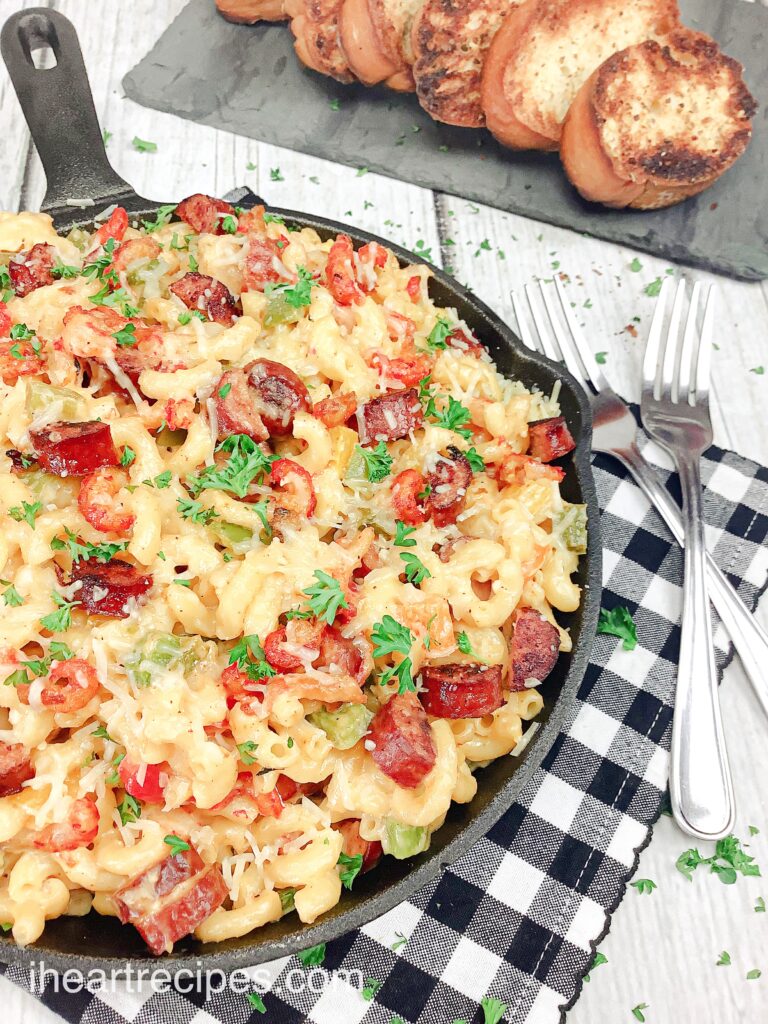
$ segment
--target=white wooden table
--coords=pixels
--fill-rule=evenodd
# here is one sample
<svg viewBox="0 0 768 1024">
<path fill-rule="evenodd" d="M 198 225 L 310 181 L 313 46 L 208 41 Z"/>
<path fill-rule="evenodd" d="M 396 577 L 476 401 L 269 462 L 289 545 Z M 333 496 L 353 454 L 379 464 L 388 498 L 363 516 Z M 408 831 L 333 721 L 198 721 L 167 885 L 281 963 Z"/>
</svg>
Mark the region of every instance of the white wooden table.
<svg viewBox="0 0 768 1024">
<path fill-rule="evenodd" d="M 256 142 L 139 107 L 122 96 L 120 78 L 146 53 L 186 0 L 152 0 L 91 4 L 76 0 L 51 3 L 73 21 L 79 34 L 102 126 L 112 133 L 107 150 L 116 169 L 144 196 L 168 202 L 199 190 L 216 196 L 245 183 L 274 205 L 314 212 L 371 230 L 408 247 L 429 248 L 436 262 L 442 257 L 455 268 L 456 275 L 505 318 L 513 318 L 508 292 L 556 270 L 570 275 L 569 289 L 594 350 L 607 352 L 606 372 L 616 388 L 628 398 L 638 398 L 639 361 L 654 302 L 642 292 L 670 264 L 639 253 L 640 270 L 630 271 L 634 251 L 409 185 Z M 609 962 L 597 969 L 569 1018 L 569 1024 L 616 1024 L 633 1021 L 632 1008 L 646 1002 L 648 1024 L 732 1024 L 768 1020 L 768 915 L 753 912 L 758 896 L 768 897 L 768 879 L 750 878 L 728 887 L 701 871 L 690 884 L 674 868 L 676 858 L 692 844 L 664 817 L 641 861 L 638 877 L 652 878 L 659 887 L 649 896 L 630 889 L 601 948 Z M 715 441 L 768 464 L 768 377 L 751 371 L 768 363 L 768 285 L 742 283 L 691 271 L 690 278 L 718 281 L 720 313 L 713 364 Z M 721 694 L 739 807 L 736 835 L 747 841 L 749 824 L 762 830 L 751 841 L 751 851 L 768 871 L 768 725 L 737 663 L 727 671 Z M 0 69 L 0 209 L 38 208 L 45 187 L 41 169 L 3 65 Z M 0 977 L 5 1018 L 20 1024 L 42 1024 L 59 1018 Z M 130 146 L 134 136 L 158 143 L 156 154 L 140 154 Z M 22 7 L 43 5 L 0 0 L 0 20 Z M 714 966 L 723 949 L 731 954 L 731 967 Z M 762 969 L 762 979 L 745 980 L 752 968 Z M 761 617 L 768 624 L 768 602 L 763 602 Z M 765 131 L 764 112 L 757 123 Z"/>
</svg>

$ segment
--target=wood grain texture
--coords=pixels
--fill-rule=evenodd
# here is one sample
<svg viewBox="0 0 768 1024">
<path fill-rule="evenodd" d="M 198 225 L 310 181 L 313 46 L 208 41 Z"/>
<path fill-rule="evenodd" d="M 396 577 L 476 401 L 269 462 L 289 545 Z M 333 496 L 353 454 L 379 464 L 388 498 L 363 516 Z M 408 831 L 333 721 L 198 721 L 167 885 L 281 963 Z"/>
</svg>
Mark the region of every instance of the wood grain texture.
<svg viewBox="0 0 768 1024">
<path fill-rule="evenodd" d="M 120 80 L 182 8 L 185 0 L 138 0 L 125 4 L 88 5 L 79 0 L 61 0 L 54 5 L 73 20 L 79 33 L 103 127 L 113 133 L 107 149 L 116 169 L 145 196 L 170 201 L 197 190 L 218 194 L 244 183 L 274 204 L 319 213 L 362 226 L 412 247 L 419 241 L 503 316 L 511 319 L 510 290 L 559 272 L 568 275 L 568 289 L 595 352 L 607 352 L 605 369 L 620 392 L 635 398 L 643 341 L 654 303 L 642 290 L 668 269 L 668 262 L 640 255 L 640 270 L 630 269 L 637 254 L 631 250 L 402 183 L 269 146 L 138 106 L 121 96 Z M 768 915 L 753 913 L 758 895 L 768 898 L 768 881 L 741 878 L 732 888 L 699 873 L 690 884 L 673 868 L 676 858 L 691 843 L 664 818 L 642 857 L 638 877 L 651 877 L 660 888 L 644 897 L 631 888 L 614 918 L 609 936 L 599 946 L 610 962 L 595 971 L 567 1024 L 632 1024 L 631 1008 L 646 1001 L 648 1024 L 755 1024 L 768 1018 Z M 690 278 L 717 282 L 721 300 L 714 358 L 716 442 L 768 463 L 768 432 L 764 429 L 768 378 L 749 371 L 768 362 L 768 285 L 746 284 L 693 272 Z M 723 681 L 724 713 L 738 801 L 737 835 L 745 839 L 749 823 L 763 830 L 752 841 L 752 851 L 768 874 L 768 818 L 766 722 L 736 663 Z M 44 181 L 4 68 L 0 66 L 0 106 L 4 136 L 11 144 L 0 147 L 0 200 L 5 209 L 34 208 L 42 196 Z M 59 1018 L 6 979 L 0 977 L 0 990 L 7 1019 L 17 1024 L 50 1024 Z M 157 142 L 157 154 L 140 154 L 130 147 L 134 135 Z M 0 20 L 19 9 L 19 0 L 0 0 Z M 721 950 L 730 951 L 732 967 L 714 967 Z M 746 981 L 746 972 L 756 966 L 764 971 L 760 981 Z M 768 602 L 763 601 L 762 619 L 768 626 Z M 339 1007 L 338 1024 L 352 1019 Z M 269 171 L 279 168 L 282 181 L 273 181 Z"/>
</svg>

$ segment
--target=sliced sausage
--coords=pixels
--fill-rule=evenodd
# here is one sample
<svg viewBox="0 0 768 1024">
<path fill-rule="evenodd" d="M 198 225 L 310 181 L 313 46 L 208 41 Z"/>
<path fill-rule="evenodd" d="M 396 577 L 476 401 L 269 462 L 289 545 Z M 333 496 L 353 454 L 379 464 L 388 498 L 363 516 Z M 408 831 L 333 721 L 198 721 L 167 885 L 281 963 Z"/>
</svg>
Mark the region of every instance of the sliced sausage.
<svg viewBox="0 0 768 1024">
<path fill-rule="evenodd" d="M 296 373 L 284 364 L 266 359 L 257 359 L 243 367 L 250 387 L 256 392 L 256 408 L 270 436 L 287 436 L 291 434 L 295 415 L 298 411 L 311 411 L 311 403 L 308 390 Z"/>
<path fill-rule="evenodd" d="M 426 511 L 437 527 L 442 527 L 454 523 L 465 505 L 467 491 L 472 479 L 473 473 L 470 463 L 459 449 L 448 446 L 449 460 L 441 456 L 433 471 L 428 474 L 427 480 L 430 490 L 426 500 Z"/>
<path fill-rule="evenodd" d="M 435 764 L 437 754 L 426 712 L 413 693 L 394 694 L 390 699 L 377 713 L 371 722 L 369 739 L 373 742 L 372 757 L 378 768 L 401 787 L 414 788 L 420 784 Z"/>
<path fill-rule="evenodd" d="M 214 391 L 214 401 L 217 420 L 218 439 L 222 440 L 232 434 L 246 434 L 258 443 L 269 438 L 269 433 L 255 406 L 254 394 L 242 369 L 227 370 L 219 380 Z"/>
<path fill-rule="evenodd" d="M 323 634 L 321 641 L 319 655 L 315 664 L 320 670 L 330 669 L 331 673 L 340 671 L 350 676 L 361 684 L 366 680 L 372 664 L 371 660 L 351 638 L 345 637 L 334 627 L 328 627 Z M 359 639 L 358 643 L 365 643 Z"/>
<path fill-rule="evenodd" d="M 221 223 L 223 217 L 227 215 L 236 216 L 236 212 L 233 206 L 226 202 L 201 193 L 196 193 L 181 201 L 176 207 L 175 215 L 191 226 L 196 233 L 201 233 L 223 234 Z"/>
<path fill-rule="evenodd" d="M 1 743 L 0 748 L 0 797 L 5 797 L 22 791 L 22 783 L 34 777 L 35 771 L 31 763 L 29 750 L 21 743 L 9 744 Z"/>
<path fill-rule="evenodd" d="M 545 463 L 550 462 L 567 454 L 577 446 L 562 416 L 557 416 L 529 423 L 529 455 Z"/>
<path fill-rule="evenodd" d="M 142 936 L 152 952 L 157 955 L 172 950 L 174 942 L 191 933 L 223 903 L 229 892 L 217 865 L 206 866 L 195 848 L 170 855 L 129 881 L 112 895 L 121 921 L 133 924 Z"/>
<path fill-rule="evenodd" d="M 46 472 L 62 477 L 73 476 L 84 476 L 102 467 L 119 465 L 119 457 L 113 441 L 109 424 L 98 421 L 91 421 L 71 423 L 60 421 L 37 430 L 29 430 L 31 442 L 40 464 Z"/>
<path fill-rule="evenodd" d="M 28 251 L 20 254 L 8 262 L 8 272 L 14 292 L 20 299 L 40 287 L 52 284 L 55 281 L 51 271 L 56 261 L 56 253 L 53 247 L 47 243 L 37 243 Z"/>
<path fill-rule="evenodd" d="M 153 580 L 151 575 L 142 574 L 137 567 L 116 558 L 104 564 L 92 558 L 73 563 L 67 581 L 61 573 L 60 579 L 68 585 L 78 581 L 81 585 L 75 592 L 75 598 L 87 612 L 114 618 L 126 618 L 130 613 L 132 603 L 140 598 L 151 588 Z"/>
<path fill-rule="evenodd" d="M 169 291 L 175 295 L 190 309 L 205 313 L 209 320 L 228 326 L 233 323 L 238 313 L 238 308 L 234 298 L 222 283 L 209 276 L 194 272 L 189 272 L 180 279 L 169 286 Z"/>
<path fill-rule="evenodd" d="M 514 692 L 526 689 L 526 682 L 530 680 L 543 681 L 553 669 L 558 659 L 560 643 L 560 637 L 557 628 L 541 616 L 540 613 L 530 608 L 523 608 L 517 613 L 510 642 L 510 662 L 511 666 L 509 688 Z"/>
<path fill-rule="evenodd" d="M 422 670 L 421 679 L 424 690 L 421 697 L 426 712 L 436 717 L 453 719 L 478 718 L 490 714 L 502 706 L 503 700 L 501 667 L 497 665 L 488 667 L 477 664 L 449 664 L 438 666 L 427 666 Z"/>
<path fill-rule="evenodd" d="M 409 432 L 423 425 L 423 412 L 419 399 L 418 392 L 414 387 L 403 391 L 391 392 L 373 399 L 357 409 L 358 431 L 361 445 L 372 444 L 381 440 L 392 441 L 408 436 Z"/>
</svg>

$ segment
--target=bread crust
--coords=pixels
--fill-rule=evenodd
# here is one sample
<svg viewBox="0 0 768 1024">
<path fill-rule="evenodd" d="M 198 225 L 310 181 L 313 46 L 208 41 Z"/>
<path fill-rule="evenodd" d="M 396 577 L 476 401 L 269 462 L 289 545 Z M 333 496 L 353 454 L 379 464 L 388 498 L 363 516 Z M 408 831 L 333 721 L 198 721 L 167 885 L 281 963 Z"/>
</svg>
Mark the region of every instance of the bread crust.
<svg viewBox="0 0 768 1024">
<path fill-rule="evenodd" d="M 608 57 L 581 88 L 568 113 L 563 130 L 561 155 L 566 174 L 584 198 L 614 207 L 647 210 L 667 207 L 703 191 L 721 176 L 743 152 L 749 141 L 756 105 L 743 80 L 741 64 L 721 53 L 716 43 L 703 34 L 687 29 L 673 33 L 664 47 L 652 39 Z M 694 78 L 713 90 L 720 76 L 725 75 L 729 88 L 724 115 L 732 129 L 726 133 L 725 143 L 714 152 L 705 150 L 695 132 L 688 138 L 667 138 L 640 148 L 608 146 L 605 134 L 615 135 L 613 122 L 628 116 L 621 99 L 617 99 L 610 86 L 629 75 L 640 65 L 656 69 L 659 95 L 672 95 L 673 76 L 683 82 Z"/>
<path fill-rule="evenodd" d="M 279 21 L 286 20 L 285 0 L 216 0 L 216 7 L 225 19 L 235 23 L 252 24 L 262 21 Z"/>
<path fill-rule="evenodd" d="M 341 45 L 351 69 L 355 76 L 366 85 L 372 86 L 383 82 L 397 91 L 413 91 L 414 85 L 410 69 L 405 66 L 400 55 L 392 51 L 388 37 L 381 35 L 373 16 L 372 0 L 343 0 L 339 20 Z"/>
<path fill-rule="evenodd" d="M 486 122 L 481 103 L 481 76 L 488 50 L 504 18 L 522 0 L 426 0 L 413 27 L 415 60 L 413 70 L 417 94 L 422 107 L 435 119 L 449 124 L 466 127 L 482 127 Z"/>
<path fill-rule="evenodd" d="M 295 37 L 294 47 L 298 57 L 307 67 L 347 84 L 356 80 L 340 40 L 339 21 L 343 0 L 288 0 L 286 7 L 291 20 L 291 29 Z"/>
</svg>

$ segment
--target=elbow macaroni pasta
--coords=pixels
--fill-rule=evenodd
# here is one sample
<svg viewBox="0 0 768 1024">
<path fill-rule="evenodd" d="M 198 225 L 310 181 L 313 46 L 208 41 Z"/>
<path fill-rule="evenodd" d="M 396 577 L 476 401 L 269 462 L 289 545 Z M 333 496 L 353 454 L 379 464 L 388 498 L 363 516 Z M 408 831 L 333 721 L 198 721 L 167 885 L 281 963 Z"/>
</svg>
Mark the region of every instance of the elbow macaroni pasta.
<svg viewBox="0 0 768 1024">
<path fill-rule="evenodd" d="M 214 884 L 218 900 L 191 925 L 198 940 L 215 942 L 246 934 L 293 911 L 309 924 L 336 904 L 359 870 L 383 852 L 402 857 L 424 850 L 454 803 L 473 800 L 480 767 L 513 751 L 544 704 L 537 686 L 514 686 L 511 638 L 519 610 L 532 607 L 547 623 L 579 606 L 581 589 L 573 579 L 584 544 L 582 512 L 560 498 L 558 472 L 525 455 L 532 420 L 558 416 L 557 401 L 504 378 L 455 311 L 435 308 L 427 293 L 428 268 L 404 266 L 376 243 L 358 251 L 257 212 L 216 213 L 203 231 L 179 218 L 182 207 L 148 227 L 123 223 L 115 210 L 96 234 L 77 230 L 61 239 L 45 214 L 0 214 L 0 260 L 12 285 L 0 307 L 0 504 L 5 516 L 0 545 L 0 669 L 0 917 L 20 945 L 36 941 L 49 918 L 95 912 L 133 921 L 142 931 L 165 904 Z M 371 731 L 404 693 L 418 711 L 431 757 L 417 784 L 405 783 L 388 767 Z M 424 714 L 426 671 L 440 668 L 461 692 L 476 670 L 498 673 L 501 694 L 489 713 L 465 718 Z M 106 431 L 112 456 L 90 441 L 66 469 L 46 452 L 84 423 Z M 371 401 L 414 388 L 408 409 L 384 414 L 373 441 L 360 443 Z M 149 880 L 167 858 L 195 863 L 193 879 L 161 898 Z M 466 488 L 440 482 L 442 464 L 469 466 Z M 414 476 L 420 482 L 406 501 L 397 487 Z M 571 649 L 568 631 L 557 625 L 561 651 Z M 266 366 L 266 383 L 256 384 L 252 366 Z M 437 514 L 447 488 L 451 513 Z"/>
</svg>

